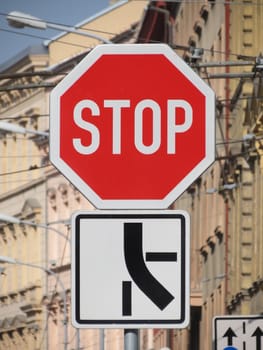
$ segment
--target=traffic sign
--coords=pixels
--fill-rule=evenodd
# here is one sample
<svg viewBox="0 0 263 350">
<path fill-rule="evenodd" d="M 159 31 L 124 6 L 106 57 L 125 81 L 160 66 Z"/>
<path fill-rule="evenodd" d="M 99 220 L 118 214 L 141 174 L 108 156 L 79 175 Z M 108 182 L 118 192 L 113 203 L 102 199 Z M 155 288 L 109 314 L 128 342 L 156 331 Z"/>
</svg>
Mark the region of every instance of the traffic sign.
<svg viewBox="0 0 263 350">
<path fill-rule="evenodd" d="M 189 217 L 185 211 L 101 211 L 79 212 L 75 213 L 72 219 L 72 319 L 75 328 L 183 328 L 187 326 L 189 321 Z"/>
<path fill-rule="evenodd" d="M 234 316 L 216 316 L 213 321 L 213 334 L 214 350 L 251 350 L 249 349 L 258 350 L 263 350 L 263 317 L 258 315 L 243 316 Z"/>
<path fill-rule="evenodd" d="M 116 44 L 96 46 L 51 92 L 50 109 L 50 160 L 98 209 L 165 209 L 188 188 L 214 161 L 215 135 L 215 96 L 211 88 L 166 44 Z"/>
</svg>

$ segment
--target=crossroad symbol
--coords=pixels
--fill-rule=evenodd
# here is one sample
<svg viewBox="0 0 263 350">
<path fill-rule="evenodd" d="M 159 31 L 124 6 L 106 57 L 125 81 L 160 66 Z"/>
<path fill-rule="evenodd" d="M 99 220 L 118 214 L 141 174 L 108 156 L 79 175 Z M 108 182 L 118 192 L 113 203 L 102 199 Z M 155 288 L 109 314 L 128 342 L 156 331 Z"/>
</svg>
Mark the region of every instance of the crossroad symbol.
<svg viewBox="0 0 263 350">
<path fill-rule="evenodd" d="M 124 223 L 124 253 L 126 265 L 131 277 L 135 283 L 148 298 L 162 311 L 174 298 L 174 296 L 151 274 L 146 265 L 143 256 L 143 240 L 142 223 Z M 171 261 L 176 262 L 177 260 L 177 252 L 166 253 L 162 252 L 146 252 L 146 261 L 159 262 Z M 131 281 L 123 281 L 123 315 L 132 315 L 131 306 Z"/>
<path fill-rule="evenodd" d="M 189 320 L 189 218 L 186 212 L 165 210 L 166 211 L 128 211 L 106 211 L 84 212 L 76 213 L 72 220 L 72 320 L 75 327 L 90 328 L 94 327 L 115 328 L 140 328 L 147 327 L 158 328 L 182 328 L 187 327 Z"/>
</svg>

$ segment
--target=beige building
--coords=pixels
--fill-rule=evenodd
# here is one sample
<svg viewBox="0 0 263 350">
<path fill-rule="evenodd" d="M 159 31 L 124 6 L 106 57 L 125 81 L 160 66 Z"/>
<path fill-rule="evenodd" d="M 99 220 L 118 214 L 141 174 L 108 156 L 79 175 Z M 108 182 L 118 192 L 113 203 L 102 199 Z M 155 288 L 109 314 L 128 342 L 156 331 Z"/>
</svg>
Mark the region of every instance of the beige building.
<svg viewBox="0 0 263 350">
<path fill-rule="evenodd" d="M 166 42 L 216 91 L 216 161 L 170 208 L 188 210 L 191 217 L 191 307 L 189 328 L 181 330 L 170 330 L 160 329 L 140 331 L 140 349 L 147 350 L 167 347 L 173 350 L 208 350 L 212 348 L 212 320 L 215 315 L 234 314 L 262 314 L 263 249 L 262 226 L 262 111 L 262 60 L 260 56 L 262 41 L 261 27 L 263 15 L 263 1 L 234 1 L 230 4 L 217 1 L 191 2 L 151 2 L 144 13 L 148 1 L 134 1 L 117 2 L 97 16 L 83 21 L 78 28 L 82 30 L 96 30 L 103 35 L 103 39 L 116 43 L 133 42 Z M 88 348 L 99 349 L 104 345 L 107 350 L 123 349 L 123 332 L 119 330 L 83 330 L 79 332 L 70 325 L 70 228 L 68 221 L 73 211 L 81 209 L 93 209 L 88 201 L 63 177 L 48 162 L 48 140 L 46 136 L 28 134 L 24 135 L 1 131 L 0 146 L 1 159 L 0 212 L 22 220 L 37 223 L 39 227 L 3 221 L 0 226 L 0 250 L 2 255 L 35 265 L 35 267 L 7 264 L 1 264 L 0 287 L 0 349 L 63 349 L 66 343 L 68 349 Z M 48 131 L 49 119 L 49 95 L 51 88 L 85 56 L 99 41 L 87 36 L 64 33 L 49 41 L 44 47 L 30 49 L 1 69 L 0 75 L 7 74 L 1 81 L 0 102 L 1 119 L 37 131 Z"/>
<path fill-rule="evenodd" d="M 174 13 L 172 31 L 166 40 L 197 72 L 215 90 L 217 99 L 216 124 L 216 162 L 171 206 L 176 209 L 186 209 L 191 215 L 191 320 L 188 330 L 172 331 L 154 330 L 154 348 L 159 349 L 166 346 L 172 349 L 212 349 L 212 320 L 215 315 L 234 314 L 262 314 L 262 264 L 261 260 L 262 250 L 261 213 L 262 204 L 260 155 L 261 109 L 261 62 L 260 57 L 262 37 L 258 29 L 262 20 L 262 3 L 244 2 L 224 4 L 214 1 L 194 2 L 182 2 L 174 3 L 172 9 L 170 3 L 165 5 L 161 2 L 156 3 L 157 9 L 151 8 L 152 13 L 169 10 Z M 140 30 L 147 39 L 140 42 L 156 42 L 165 29 L 160 20 L 156 22 L 157 32 L 153 28 L 150 35 L 148 30 L 151 23 L 149 10 L 147 25 Z"/>
<path fill-rule="evenodd" d="M 1 67 L 1 75 L 5 77 L 1 82 L 0 102 L 1 120 L 34 131 L 23 135 L 1 129 L 0 150 L 1 158 L 0 213 L 23 220 L 23 224 L 7 222 L 11 218 L 2 219 L 0 227 L 0 238 L 1 256 L 17 259 L 18 265 L 1 263 L 0 290 L 0 349 L 72 349 L 89 348 L 98 349 L 107 343 L 107 349 L 123 348 L 123 332 L 119 330 L 100 332 L 96 330 L 78 331 L 71 326 L 70 305 L 70 226 L 68 225 L 72 212 L 82 209 L 93 209 L 87 200 L 61 175 L 49 164 L 49 148 L 47 136 L 38 134 L 39 131 L 49 132 L 49 95 L 51 88 L 85 56 L 99 41 L 90 37 L 88 33 L 97 33 L 102 39 L 119 43 L 133 41 L 147 1 L 121 1 L 78 25 L 78 30 L 88 34 L 86 35 L 64 33 L 51 40 L 42 47 L 28 49 L 6 65 Z M 21 266 L 23 262 L 32 266 Z"/>
<path fill-rule="evenodd" d="M 177 52 L 189 62 L 192 66 L 215 90 L 217 98 L 216 140 L 216 161 L 185 193 L 181 198 L 174 203 L 173 208 L 189 210 L 191 218 L 191 320 L 189 329 L 181 331 L 155 331 L 156 350 L 163 346 L 168 346 L 172 349 L 212 349 L 212 320 L 214 316 L 228 314 L 262 314 L 262 231 L 261 227 L 262 207 L 261 181 L 262 177 L 261 158 L 261 95 L 262 91 L 260 57 L 262 38 L 259 29 L 262 18 L 262 3 L 242 2 L 222 5 L 213 0 L 202 3 L 192 3 L 182 2 L 178 7 L 175 19 L 173 44 Z"/>
</svg>

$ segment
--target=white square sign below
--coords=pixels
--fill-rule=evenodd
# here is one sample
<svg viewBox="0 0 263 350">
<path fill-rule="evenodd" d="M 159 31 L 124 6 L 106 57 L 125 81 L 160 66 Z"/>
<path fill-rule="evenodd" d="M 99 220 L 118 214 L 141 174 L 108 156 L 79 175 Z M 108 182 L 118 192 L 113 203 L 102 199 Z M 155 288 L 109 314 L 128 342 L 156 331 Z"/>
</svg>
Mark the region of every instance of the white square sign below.
<svg viewBox="0 0 263 350">
<path fill-rule="evenodd" d="M 189 230 L 190 222 L 188 214 L 182 211 L 165 210 L 167 211 L 102 211 L 80 212 L 74 214 L 72 220 L 72 320 L 75 327 L 86 328 L 185 328 L 189 322 L 189 281 L 190 277 L 189 268 Z"/>
</svg>

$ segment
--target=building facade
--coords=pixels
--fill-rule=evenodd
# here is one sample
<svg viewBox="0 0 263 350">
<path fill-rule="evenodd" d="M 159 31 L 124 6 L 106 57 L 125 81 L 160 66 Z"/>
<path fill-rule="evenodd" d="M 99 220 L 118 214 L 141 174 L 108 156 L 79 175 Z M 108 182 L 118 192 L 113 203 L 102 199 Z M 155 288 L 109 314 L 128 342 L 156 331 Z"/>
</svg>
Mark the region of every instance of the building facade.
<svg viewBox="0 0 263 350">
<path fill-rule="evenodd" d="M 168 43 L 216 92 L 216 159 L 214 164 L 188 188 L 188 189 L 169 209 L 183 209 L 189 212 L 191 219 L 191 273 L 190 326 L 183 330 L 148 329 L 140 330 L 140 350 L 159 350 L 167 347 L 172 350 L 207 350 L 212 348 L 212 320 L 214 316 L 232 314 L 263 314 L 262 210 L 263 202 L 262 169 L 262 59 L 261 55 L 262 35 L 259 29 L 262 22 L 263 11 L 262 0 L 255 3 L 251 0 L 227 3 L 205 0 L 204 2 L 124 1 L 115 3 L 108 9 L 78 25 L 81 30 L 97 30 L 114 43 L 134 42 L 139 43 Z M 35 268 L 21 265 L 1 264 L 0 287 L 0 349 L 60 349 L 64 348 L 77 349 L 85 348 L 114 350 L 123 348 L 123 332 L 119 330 L 75 330 L 70 324 L 70 230 L 69 219 L 73 211 L 94 208 L 73 186 L 50 165 L 48 138 L 36 132 L 49 130 L 49 92 L 99 41 L 88 37 L 75 34 L 64 33 L 49 41 L 46 47 L 28 49 L 12 63 L 1 68 L 0 97 L 1 120 L 11 122 L 32 130 L 37 133 L 22 135 L 1 130 L 0 138 L 1 170 L 0 212 L 38 225 L 0 221 L 0 245 L 1 255 L 33 264 Z"/>
<path fill-rule="evenodd" d="M 34 132 L 23 135 L 1 129 L 0 150 L 1 158 L 0 213 L 24 222 L 12 223 L 0 216 L 0 233 L 1 257 L 12 257 L 19 262 L 15 265 L 1 261 L 0 292 L 0 349 L 80 349 L 87 348 L 100 349 L 107 344 L 107 349 L 123 348 L 123 332 L 119 330 L 105 331 L 92 330 L 78 331 L 71 326 L 70 303 L 70 228 L 69 221 L 72 213 L 77 210 L 94 209 L 91 205 L 49 162 L 49 147 L 48 136 L 37 134 L 42 131 L 48 134 L 49 126 L 49 96 L 51 89 L 101 40 L 96 40 L 88 35 L 62 33 L 48 42 L 45 46 L 29 48 L 11 61 L 1 67 L 1 84 L 0 99 L 1 121 L 20 126 Z M 97 33 L 103 39 L 119 43 L 133 41 L 147 1 L 121 1 L 111 6 L 97 15 L 84 21 L 77 26 L 82 31 Z M 32 266 L 24 266 L 20 263 L 28 263 Z"/>
<path fill-rule="evenodd" d="M 163 347 L 174 349 L 212 349 L 212 321 L 214 316 L 233 314 L 238 315 L 262 314 L 262 235 L 260 221 L 262 216 L 261 171 L 261 153 L 260 149 L 261 111 L 261 35 L 258 31 L 258 26 L 262 19 L 261 1 L 257 4 L 252 1 L 227 4 L 211 1 L 196 3 L 182 1 L 173 6 L 173 32 L 168 42 L 216 92 L 216 162 L 172 205 L 173 209 L 185 209 L 190 213 L 191 219 L 191 314 L 189 328 L 184 330 L 154 330 L 154 348 L 159 349 Z M 167 12 L 171 10 L 166 3 L 157 0 L 154 6 Z M 147 25 L 144 29 L 144 36 L 154 42 L 157 37 L 151 29 L 152 36 L 147 35 Z M 151 7 L 152 13 L 157 9 Z"/>
</svg>

